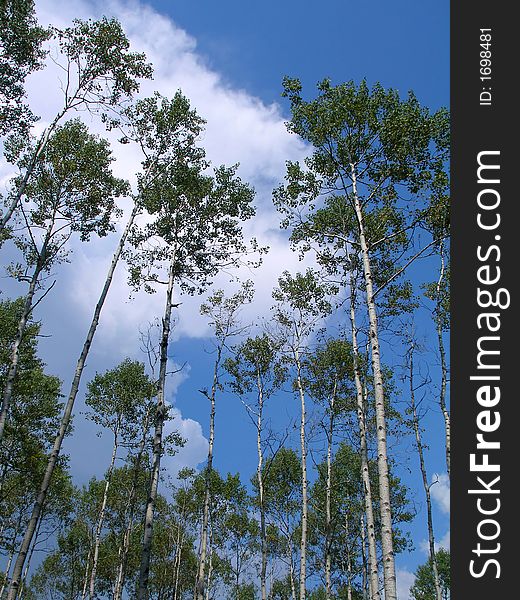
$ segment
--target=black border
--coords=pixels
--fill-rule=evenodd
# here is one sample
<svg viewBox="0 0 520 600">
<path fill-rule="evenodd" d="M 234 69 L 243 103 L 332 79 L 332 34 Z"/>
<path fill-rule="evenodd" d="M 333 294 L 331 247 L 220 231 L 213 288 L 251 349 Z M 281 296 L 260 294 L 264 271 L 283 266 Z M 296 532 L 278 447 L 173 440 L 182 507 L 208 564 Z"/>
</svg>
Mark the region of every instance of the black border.
<svg viewBox="0 0 520 600">
<path fill-rule="evenodd" d="M 516 340 L 519 331 L 516 310 L 517 305 L 514 285 L 519 275 L 520 211 L 520 154 L 517 149 L 519 128 L 520 99 L 515 89 L 520 33 L 513 12 L 514 3 L 473 1 L 451 3 L 451 99 L 452 133 L 451 189 L 452 207 L 451 405 L 452 412 L 451 519 L 452 599 L 471 599 L 508 598 L 518 597 L 520 567 L 515 565 L 520 541 L 520 528 L 516 508 L 520 506 L 520 491 L 517 463 L 520 459 L 515 445 L 520 439 L 520 424 L 518 416 L 520 393 L 516 375 L 520 373 L 520 363 Z M 477 268 L 483 264 L 477 260 L 477 246 L 490 246 L 496 234 L 500 235 L 500 262 L 492 262 L 501 268 L 500 286 L 511 291 L 511 305 L 501 312 L 500 351 L 501 400 L 498 408 L 502 423 L 493 438 L 501 442 L 501 449 L 489 453 L 490 461 L 501 463 L 499 486 L 501 506 L 494 518 L 500 523 L 501 533 L 495 542 L 487 542 L 487 547 L 500 542 L 499 553 L 486 555 L 500 562 L 500 577 L 496 579 L 497 569 L 490 565 L 481 578 L 470 575 L 469 562 L 477 558 L 481 569 L 485 556 L 478 557 L 472 552 L 478 543 L 477 524 L 485 517 L 478 512 L 476 504 L 477 496 L 468 493 L 475 485 L 478 474 L 470 471 L 469 455 L 476 451 L 477 415 L 481 409 L 476 400 L 476 391 L 481 384 L 470 380 L 470 376 L 477 374 L 476 363 L 478 336 L 477 315 L 487 310 L 477 306 Z M 477 183 L 477 153 L 488 150 L 500 150 L 500 183 L 496 188 L 500 194 L 501 227 L 493 232 L 482 231 L 477 224 L 477 195 L 482 186 Z M 491 28 L 492 76 L 492 105 L 480 105 L 480 91 L 489 84 L 480 80 L 480 28 Z"/>
</svg>

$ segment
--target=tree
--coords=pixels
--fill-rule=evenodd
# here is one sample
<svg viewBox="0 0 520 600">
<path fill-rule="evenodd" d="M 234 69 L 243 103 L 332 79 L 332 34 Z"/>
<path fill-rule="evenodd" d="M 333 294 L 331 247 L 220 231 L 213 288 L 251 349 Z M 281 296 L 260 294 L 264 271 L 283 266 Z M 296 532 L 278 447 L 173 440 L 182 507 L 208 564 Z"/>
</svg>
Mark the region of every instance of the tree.
<svg viewBox="0 0 520 600">
<path fill-rule="evenodd" d="M 120 443 L 127 444 L 139 433 L 139 416 L 144 406 L 155 394 L 155 386 L 144 371 L 144 365 L 127 359 L 118 366 L 102 375 L 97 374 L 88 385 L 88 390 L 85 403 L 92 410 L 87 416 L 98 425 L 110 430 L 113 436 L 113 448 L 109 465 L 105 478 L 105 484 L 98 518 L 96 526 L 89 589 L 89 596 L 92 600 L 95 596 L 95 583 L 101 536 L 104 521 L 109 489 Z"/>
<path fill-rule="evenodd" d="M 15 339 L 12 346 L 10 366 L 3 391 L 2 407 L 0 414 L 0 443 L 3 436 L 19 360 L 19 349 L 29 317 L 37 303 L 41 302 L 48 290 L 36 301 L 37 290 L 44 288 L 44 279 L 56 265 L 67 259 L 70 250 L 67 243 L 75 233 L 83 241 L 88 241 L 93 234 L 102 237 L 115 228 L 112 222 L 113 213 L 117 214 L 115 198 L 127 192 L 127 183 L 113 176 L 109 166 L 113 159 L 107 142 L 89 134 L 85 125 L 76 120 L 56 129 L 37 165 L 32 179 L 26 187 L 26 198 L 31 204 L 29 208 L 21 210 L 25 227 L 24 235 L 17 237 L 15 242 L 24 257 L 26 266 L 16 265 L 11 266 L 10 272 L 17 280 L 29 284 Z"/>
<path fill-rule="evenodd" d="M 264 502 L 266 517 L 274 526 L 267 529 L 269 551 L 275 558 L 285 563 L 288 571 L 287 580 L 283 582 L 273 583 L 269 594 L 274 597 L 283 590 L 287 590 L 293 600 L 297 599 L 296 587 L 295 549 L 298 545 L 297 535 L 301 520 L 302 492 L 302 474 L 301 461 L 295 451 L 282 446 L 274 456 L 268 457 L 265 463 L 263 475 L 264 489 Z"/>
<path fill-rule="evenodd" d="M 378 84 L 371 91 L 365 81 L 358 86 L 351 82 L 334 87 L 326 79 L 318 85 L 319 95 L 315 100 L 306 101 L 302 98 L 300 81 L 286 78 L 284 82 L 284 94 L 291 102 L 292 118 L 288 125 L 289 130 L 312 144 L 315 152 L 306 161 L 305 170 L 297 163 L 288 163 L 287 185 L 276 191 L 275 202 L 285 215 L 284 226 L 293 226 L 292 241 L 308 251 L 312 238 L 331 245 L 328 255 L 353 248 L 361 261 L 368 318 L 371 362 L 375 388 L 380 497 L 380 508 L 383 525 L 383 566 L 386 600 L 396 600 L 396 586 L 389 479 L 384 387 L 378 325 L 378 294 L 393 283 L 411 262 L 421 256 L 438 241 L 433 240 L 413 254 L 413 233 L 427 210 L 433 184 L 443 177 L 448 148 L 448 118 L 445 109 L 433 114 L 421 107 L 412 92 L 402 101 L 395 90 L 385 90 Z M 376 271 L 385 265 L 389 275 L 382 282 Z M 335 210 L 340 216 L 334 221 L 322 217 L 330 215 L 330 210 Z M 320 213 L 321 206 L 328 210 Z"/>
<path fill-rule="evenodd" d="M 223 388 L 220 381 L 224 354 L 229 339 L 244 331 L 238 321 L 238 315 L 241 308 L 252 300 L 254 292 L 251 281 L 246 281 L 242 285 L 240 290 L 229 298 L 225 298 L 223 290 L 218 290 L 209 297 L 208 301 L 201 306 L 201 314 L 211 317 L 210 324 L 214 330 L 216 341 L 213 375 L 211 390 L 201 388 L 200 392 L 209 400 L 210 407 L 209 439 L 207 460 L 205 472 L 206 476 L 200 539 L 200 551 L 196 587 L 197 599 L 202 600 L 204 592 L 204 584 L 206 577 L 207 543 L 209 528 L 209 518 L 211 498 L 211 480 L 213 465 L 216 405 L 216 399 L 217 391 Z"/>
<path fill-rule="evenodd" d="M 126 111 L 128 121 L 132 124 L 129 131 L 132 140 L 139 144 L 145 157 L 142 162 L 143 173 L 138 174 L 138 189 L 134 199 L 134 205 L 130 216 L 116 248 L 105 279 L 75 370 L 68 397 L 41 485 L 39 494 L 34 504 L 30 521 L 17 559 L 16 572 L 21 571 L 36 525 L 40 511 L 48 490 L 54 469 L 57 463 L 63 441 L 69 426 L 84 367 L 99 323 L 100 316 L 112 282 L 116 268 L 134 224 L 135 219 L 141 210 L 144 196 L 155 183 L 157 173 L 174 161 L 185 145 L 191 144 L 198 131 L 198 120 L 183 97 L 179 93 L 170 105 L 172 118 L 168 121 L 162 119 L 163 113 L 157 110 L 157 97 L 140 101 Z M 12 587 L 18 585 L 17 580 L 13 577 Z M 13 597 L 8 600 L 14 600 L 17 592 L 13 591 Z"/>
<path fill-rule="evenodd" d="M 0 5 L 0 135 L 5 135 L 13 131 L 27 133 L 30 126 L 35 119 L 28 106 L 24 103 L 25 93 L 24 85 L 27 75 L 42 67 L 42 61 L 46 54 L 42 47 L 43 42 L 48 38 L 49 32 L 37 24 L 34 12 L 34 2 L 30 0 L 1 0 Z"/>
<path fill-rule="evenodd" d="M 299 594 L 300 598 L 306 598 L 306 554 L 307 542 L 308 494 L 306 424 L 306 404 L 305 400 L 306 390 L 303 371 L 303 359 L 306 352 L 310 336 L 313 332 L 316 322 L 329 313 L 332 308 L 327 298 L 333 291 L 332 287 L 320 284 L 315 273 L 310 269 L 304 274 L 298 273 L 293 277 L 287 271 L 278 279 L 279 287 L 273 291 L 273 297 L 277 303 L 274 309 L 274 320 L 280 328 L 279 337 L 285 341 L 282 347 L 286 354 L 287 360 L 295 370 L 294 390 L 298 393 L 300 404 L 300 449 L 302 497 L 301 514 L 300 564 Z"/>
<path fill-rule="evenodd" d="M 150 167 L 154 177 L 152 185 L 140 191 L 143 203 L 151 218 L 149 223 L 134 226 L 131 238 L 133 250 L 127 254 L 130 272 L 130 283 L 136 289 L 143 287 L 147 292 L 154 293 L 154 286 L 162 282 L 167 286 L 161 338 L 159 378 L 155 427 L 154 464 L 150 497 L 146 517 L 144 547 L 138 596 L 141 600 L 147 597 L 147 585 L 152 537 L 153 510 L 159 476 L 162 433 L 165 416 L 165 387 L 174 286 L 178 285 L 182 292 L 193 294 L 204 290 L 221 268 L 238 265 L 246 249 L 242 236 L 241 223 L 254 215 L 252 190 L 236 176 L 236 167 L 215 169 L 213 176 L 204 173 L 208 166 L 203 150 L 195 146 L 194 140 L 201 130 L 202 120 L 190 110 L 192 135 L 185 145 L 170 147 L 172 127 L 177 123 L 179 110 L 189 108 L 188 102 L 179 92 L 171 102 L 156 96 L 148 101 L 149 110 L 158 116 L 154 125 L 144 121 L 139 123 L 146 129 L 146 140 L 150 146 L 169 148 L 168 160 Z"/>
<path fill-rule="evenodd" d="M 410 590 L 411 597 L 415 600 L 434 600 L 436 596 L 431 559 L 428 562 L 418 567 L 415 574 L 416 578 L 414 583 Z M 440 549 L 436 554 L 436 562 L 438 566 L 441 585 L 442 596 L 443 600 L 450 600 L 450 553 L 444 549 Z"/>
<path fill-rule="evenodd" d="M 409 405 L 408 409 L 411 419 L 411 423 L 415 439 L 415 445 L 417 450 L 424 491 L 426 500 L 428 537 L 429 547 L 429 563 L 432 571 L 435 590 L 435 594 L 436 600 L 442 600 L 442 592 L 440 579 L 435 550 L 435 540 L 433 524 L 431 496 L 424 453 L 425 447 L 423 441 L 420 423 L 421 415 L 419 411 L 424 395 L 417 403 L 416 398 L 416 392 L 420 390 L 428 381 L 423 381 L 418 384 L 415 383 L 415 355 L 417 343 L 411 331 L 408 342 L 408 348 L 406 358 L 406 364 L 408 372 L 405 377 L 409 380 Z"/>
<path fill-rule="evenodd" d="M 268 542 L 264 493 L 263 469 L 264 465 L 264 405 L 268 398 L 278 389 L 285 377 L 285 373 L 278 356 L 278 349 L 276 343 L 265 333 L 254 338 L 249 338 L 238 347 L 233 358 L 228 358 L 225 362 L 225 368 L 232 377 L 231 388 L 243 398 L 252 392 L 256 391 L 256 399 L 252 405 L 243 400 L 249 415 L 255 427 L 257 436 L 257 452 L 258 458 L 256 479 L 257 491 L 257 503 L 260 514 L 261 557 L 260 580 L 261 596 L 262 600 L 267 600 L 267 566 Z"/>
<path fill-rule="evenodd" d="M 72 111 L 84 110 L 101 115 L 103 121 L 111 127 L 116 126 L 119 120 L 122 107 L 139 88 L 138 80 L 142 78 L 151 78 L 152 72 L 151 66 L 145 62 L 145 56 L 139 53 L 129 52 L 129 42 L 117 20 L 104 17 L 97 21 L 84 21 L 76 19 L 73 26 L 63 29 L 51 28 L 52 37 L 57 41 L 61 53 L 55 60 L 64 73 L 65 80 L 62 84 L 63 94 L 63 105 L 49 125 L 31 147 L 20 167 L 20 175 L 15 179 L 6 210 L 2 217 L 1 231 L 3 231 L 18 207 L 40 159 L 56 129 L 65 116 Z M 20 134 L 11 139 L 7 149 L 7 157 L 10 162 L 14 160 L 20 155 L 20 148 L 25 145 L 26 134 Z"/>
<path fill-rule="evenodd" d="M 308 380 L 309 393 L 316 401 L 325 406 L 325 412 L 324 419 L 321 424 L 324 430 L 327 442 L 326 461 L 325 533 L 323 542 L 324 548 L 325 600 L 332 599 L 331 558 L 332 515 L 331 511 L 333 471 L 332 457 L 337 418 L 341 416 L 346 421 L 346 415 L 353 407 L 352 397 L 354 396 L 351 383 L 353 378 L 353 363 L 352 348 L 350 344 L 340 339 L 329 339 L 304 361 Z"/>
</svg>

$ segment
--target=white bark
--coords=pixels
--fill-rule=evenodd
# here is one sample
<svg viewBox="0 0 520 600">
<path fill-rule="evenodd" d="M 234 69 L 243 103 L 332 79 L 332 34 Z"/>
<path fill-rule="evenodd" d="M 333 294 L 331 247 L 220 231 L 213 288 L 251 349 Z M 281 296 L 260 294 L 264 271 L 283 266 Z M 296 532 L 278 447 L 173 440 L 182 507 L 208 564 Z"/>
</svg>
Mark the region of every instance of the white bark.
<svg viewBox="0 0 520 600">
<path fill-rule="evenodd" d="M 447 472 L 450 477 L 451 449 L 451 430 L 450 415 L 446 405 L 447 373 L 447 367 L 446 354 L 444 345 L 443 332 L 440 313 L 440 306 L 441 300 L 440 296 L 445 274 L 444 243 L 441 239 L 439 251 L 441 263 L 439 277 L 436 287 L 436 294 L 437 302 L 435 319 L 441 365 L 441 385 L 439 397 L 439 404 L 443 415 L 445 426 L 445 445 Z"/>
<path fill-rule="evenodd" d="M 213 457 L 215 428 L 215 416 L 216 408 L 215 404 L 218 379 L 218 371 L 222 354 L 222 345 L 218 344 L 217 355 L 214 366 L 213 381 L 210 396 L 209 394 L 210 406 L 210 417 L 209 440 L 205 481 L 205 490 L 202 522 L 201 531 L 201 543 L 195 593 L 196 600 L 204 600 L 205 594 L 206 568 L 207 556 L 208 552 L 207 545 L 209 522 L 209 516 L 211 496 L 211 481 Z"/>
<path fill-rule="evenodd" d="M 119 424 L 117 424 L 114 433 L 114 440 L 112 454 L 106 478 L 102 501 L 96 526 L 95 539 L 92 568 L 89 585 L 89 596 L 90 600 L 93 600 L 95 596 L 95 585 L 97 570 L 100 543 L 106 508 L 109 488 L 112 476 L 116 458 L 118 446 L 118 440 Z"/>
<path fill-rule="evenodd" d="M 378 465 L 381 521 L 381 535 L 385 600 L 397 600 L 395 561 L 393 545 L 392 516 L 391 512 L 389 471 L 388 462 L 384 386 L 381 364 L 376 305 L 374 296 L 369 249 L 365 234 L 364 218 L 360 200 L 357 191 L 357 178 L 355 166 L 351 163 L 351 172 L 353 188 L 353 197 L 354 207 L 358 223 L 359 236 L 363 265 L 369 321 L 369 331 L 373 376 L 374 380 L 375 410 L 377 433 Z"/>
<path fill-rule="evenodd" d="M 262 445 L 262 435 L 263 421 L 262 423 L 264 397 L 263 392 L 263 384 L 260 369 L 257 368 L 258 411 L 257 420 L 257 451 L 258 455 L 257 476 L 259 495 L 260 523 L 261 545 L 261 570 L 260 574 L 261 590 L 261 600 L 267 600 L 266 574 L 267 570 L 267 541 L 264 496 L 263 471 L 263 463 L 264 459 Z"/>
<path fill-rule="evenodd" d="M 350 314 L 353 355 L 354 376 L 356 391 L 357 413 L 360 441 L 361 469 L 368 541 L 368 577 L 371 600 L 380 600 L 379 585 L 379 580 L 375 526 L 373 510 L 373 503 L 368 462 L 368 449 L 365 416 L 365 403 L 361 375 L 359 348 L 357 338 L 357 326 L 356 322 L 354 289 L 355 283 L 353 274 L 351 274 L 350 287 L 351 287 Z"/>
<path fill-rule="evenodd" d="M 301 411 L 300 434 L 301 461 L 302 479 L 302 499 L 301 522 L 300 561 L 299 596 L 302 599 L 306 598 L 306 561 L 307 539 L 308 513 L 308 489 L 307 470 L 306 427 L 306 416 L 305 395 L 301 372 L 301 362 L 298 347 L 296 346 L 293 351 L 297 372 L 297 386 L 300 399 Z"/>
</svg>

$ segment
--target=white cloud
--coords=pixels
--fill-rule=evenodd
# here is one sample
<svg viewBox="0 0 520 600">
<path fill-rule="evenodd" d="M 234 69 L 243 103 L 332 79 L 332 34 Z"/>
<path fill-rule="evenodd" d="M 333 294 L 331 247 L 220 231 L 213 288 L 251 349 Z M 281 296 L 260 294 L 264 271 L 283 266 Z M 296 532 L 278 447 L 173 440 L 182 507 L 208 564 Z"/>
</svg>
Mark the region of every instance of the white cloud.
<svg viewBox="0 0 520 600">
<path fill-rule="evenodd" d="M 272 289 L 283 270 L 295 271 L 304 267 L 288 246 L 285 234 L 279 231 L 279 218 L 271 203 L 271 191 L 283 180 L 286 160 L 301 160 L 308 151 L 302 142 L 286 131 L 280 107 L 276 104 L 267 104 L 241 89 L 233 89 L 222 75 L 209 68 L 204 59 L 198 52 L 196 40 L 172 21 L 143 3 L 132 1 L 89 2 L 82 0 L 42 0 L 36 5 L 40 22 L 62 27 L 70 25 L 73 18 L 98 18 L 104 14 L 119 18 L 134 50 L 145 52 L 154 67 L 154 80 L 143 82 L 140 96 L 149 96 L 156 90 L 169 97 L 180 88 L 207 123 L 201 142 L 214 165 L 240 163 L 239 175 L 256 188 L 257 217 L 245 226 L 246 236 L 256 236 L 260 244 L 272 247 L 262 267 L 250 274 L 245 269 L 242 276 L 254 278 L 257 291 L 254 302 L 244 313 L 244 320 L 250 321 L 262 315 L 268 317 Z M 58 268 L 56 288 L 38 308 L 37 314 L 53 337 L 45 341 L 45 361 L 67 382 L 80 348 L 117 242 L 117 234 L 101 240 L 93 239 L 87 244 L 73 243 L 72 263 Z M 125 357 L 142 358 L 139 352 L 139 329 L 163 314 L 163 294 L 138 294 L 130 302 L 124 265 L 120 263 L 104 308 L 83 381 L 96 369 L 110 368 Z M 48 66 L 30 77 L 28 83 L 28 97 L 34 112 L 42 117 L 36 129 L 41 132 L 61 107 L 60 70 L 49 60 Z M 205 458 L 206 447 L 200 424 L 190 419 L 184 419 L 177 410 L 177 427 L 189 443 L 167 463 L 174 472 L 183 465 L 194 466 Z M 114 170 L 116 175 L 135 181 L 141 158 L 135 146 L 117 144 L 115 134 L 107 134 L 101 124 L 81 113 L 92 129 L 111 140 L 115 157 Z M 183 297 L 176 319 L 174 338 L 208 336 L 208 325 L 199 313 L 201 298 Z M 4 163 L 0 167 L 0 178 L 4 183 L 12 168 Z M 230 290 L 229 278 L 223 275 L 215 283 Z M 168 397 L 173 403 L 175 389 Z M 182 357 L 176 355 L 174 359 L 182 362 Z"/>
<path fill-rule="evenodd" d="M 397 585 L 397 597 L 401 600 L 410 600 L 410 589 L 413 584 L 415 580 L 415 575 L 411 572 L 406 569 L 402 568 L 403 569 L 397 569 L 396 573 Z"/>
<path fill-rule="evenodd" d="M 39 20 L 59 26 L 67 26 L 75 15 L 84 18 L 112 15 L 120 20 L 134 50 L 143 51 L 154 66 L 154 80 L 142 83 L 141 96 L 150 95 L 155 89 L 168 96 L 180 88 L 208 123 L 201 142 L 214 165 L 240 163 L 239 175 L 256 188 L 257 216 L 244 227 L 246 237 L 255 236 L 262 245 L 269 245 L 271 249 L 261 268 L 250 274 L 244 269 L 241 276 L 254 278 L 257 289 L 256 299 L 249 311 L 250 315 L 267 315 L 271 300 L 271 291 L 283 269 L 295 270 L 304 268 L 289 247 L 286 238 L 279 230 L 279 218 L 271 202 L 272 189 L 282 181 L 285 170 L 285 160 L 299 160 L 308 152 L 300 140 L 286 131 L 280 108 L 277 104 L 268 105 L 243 90 L 231 88 L 220 74 L 210 69 L 197 51 L 196 40 L 167 17 L 140 2 L 125 2 L 91 3 L 79 0 L 72 2 L 44 0 L 38 4 Z M 135 345 L 135 333 L 138 327 L 163 312 L 162 294 L 149 295 L 140 293 L 130 302 L 124 267 L 120 265 L 103 311 L 99 334 L 107 353 L 116 344 L 127 355 Z M 90 317 L 117 241 L 115 235 L 103 240 L 93 240 L 87 244 L 74 243 L 74 268 L 66 269 L 59 277 L 65 276 L 68 301 L 76 305 L 83 319 Z M 29 82 L 29 97 L 36 113 L 41 115 L 44 123 L 52 119 L 61 101 L 58 78 L 60 70 L 51 64 L 49 68 L 35 74 Z M 201 337 L 209 334 L 206 323 L 199 315 L 200 298 L 183 297 L 174 336 Z M 117 175 L 133 180 L 142 159 L 134 146 L 113 143 L 115 157 L 114 170 Z M 228 277 L 218 277 L 218 286 L 229 288 Z M 101 125 L 91 122 L 91 127 L 103 135 L 107 135 Z"/>
<path fill-rule="evenodd" d="M 431 479 L 431 484 L 430 491 L 432 499 L 436 502 L 441 511 L 446 514 L 450 514 L 450 481 L 448 475 L 444 473 L 440 474 L 434 473 Z"/>
</svg>

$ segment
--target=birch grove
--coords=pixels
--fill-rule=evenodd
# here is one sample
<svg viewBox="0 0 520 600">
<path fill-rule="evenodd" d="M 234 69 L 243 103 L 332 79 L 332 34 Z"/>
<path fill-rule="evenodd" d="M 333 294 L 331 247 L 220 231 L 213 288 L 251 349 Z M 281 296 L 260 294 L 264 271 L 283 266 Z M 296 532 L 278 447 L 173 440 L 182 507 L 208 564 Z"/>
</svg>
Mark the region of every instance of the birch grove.
<svg viewBox="0 0 520 600">
<path fill-rule="evenodd" d="M 39 26 L 33 1 L 7 0 L 0 9 L 0 137 L 9 176 L 3 180 L 0 247 L 9 284 L 0 301 L 0 598 L 19 599 L 259 600 L 397 600 L 400 584 L 396 562 L 427 540 L 428 558 L 418 566 L 409 593 L 414 600 L 449 599 L 449 552 L 442 547 L 451 459 L 449 336 L 450 253 L 449 196 L 449 113 L 424 107 L 412 92 L 406 95 L 377 83 L 320 81 L 315 92 L 305 90 L 299 79 L 284 77 L 280 114 L 285 110 L 287 134 L 305 157 L 252 178 L 259 192 L 244 178 L 249 164 L 214 165 L 214 127 L 183 92 L 139 94 L 140 84 L 154 72 L 143 53 L 135 52 L 117 19 L 75 20 L 69 27 Z M 70 284 L 95 252 L 112 247 L 86 318 Z M 25 90 L 31 74 L 39 71 L 49 78 L 59 71 L 57 100 L 41 126 Z M 84 337 L 60 348 L 51 311 L 59 312 L 64 328 L 85 329 Z M 53 374 L 53 357 L 70 349 L 78 358 L 63 381 Z M 435 463 L 436 428 L 443 430 L 443 465 Z M 233 140 L 223 135 L 220 149 L 235 157 Z"/>
</svg>

